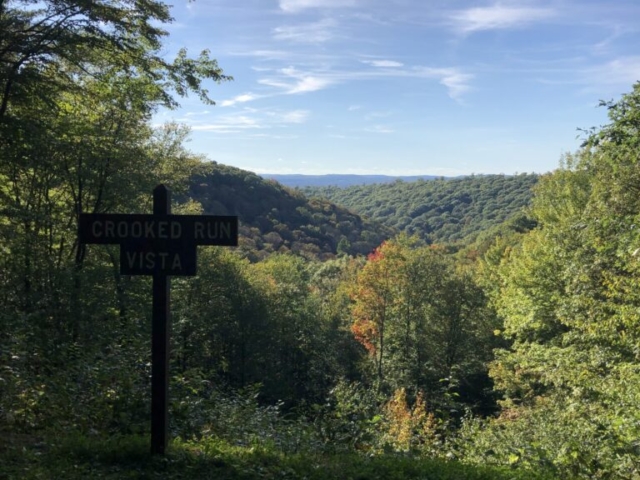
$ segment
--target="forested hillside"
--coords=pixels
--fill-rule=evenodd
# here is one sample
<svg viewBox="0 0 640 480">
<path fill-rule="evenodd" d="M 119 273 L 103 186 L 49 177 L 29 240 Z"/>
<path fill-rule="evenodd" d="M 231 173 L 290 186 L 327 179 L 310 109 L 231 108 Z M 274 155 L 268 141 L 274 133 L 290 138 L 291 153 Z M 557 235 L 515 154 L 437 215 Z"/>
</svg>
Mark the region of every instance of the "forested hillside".
<svg viewBox="0 0 640 480">
<path fill-rule="evenodd" d="M 492 228 L 519 213 L 531 203 L 532 189 L 540 176 L 532 174 L 521 174 L 516 176 L 494 175 L 475 175 L 463 178 L 424 180 L 413 182 L 398 181 L 388 184 L 352 186 L 347 188 L 329 187 L 308 188 L 302 189 L 308 196 L 326 198 L 359 214 L 401 231 L 417 235 L 430 243 L 450 243 L 464 240 L 471 241 L 481 232 Z"/>
<path fill-rule="evenodd" d="M 265 180 L 251 172 L 210 162 L 199 166 L 190 179 L 188 197 L 201 204 L 206 214 L 236 215 L 240 218 L 241 249 L 250 258 L 256 260 L 274 252 L 282 253 L 291 252 L 302 255 L 307 258 L 326 259 L 334 258 L 336 254 L 365 255 L 369 253 L 383 241 L 392 237 L 396 231 L 375 221 L 365 220 L 344 208 L 322 199 L 308 199 L 300 192 L 286 188 L 276 182 Z"/>
</svg>

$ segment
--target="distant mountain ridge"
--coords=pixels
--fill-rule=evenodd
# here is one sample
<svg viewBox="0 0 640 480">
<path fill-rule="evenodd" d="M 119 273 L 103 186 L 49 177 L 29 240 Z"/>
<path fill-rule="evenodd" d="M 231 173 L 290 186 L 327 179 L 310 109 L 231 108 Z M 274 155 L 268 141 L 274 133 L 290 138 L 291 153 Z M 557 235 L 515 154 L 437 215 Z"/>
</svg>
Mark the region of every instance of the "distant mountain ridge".
<svg viewBox="0 0 640 480">
<path fill-rule="evenodd" d="M 530 205 L 533 194 L 532 189 L 541 176 L 534 174 L 509 175 L 474 175 L 455 178 L 424 180 L 412 182 L 396 182 L 345 187 L 330 186 L 301 188 L 302 192 L 311 198 L 324 198 L 365 218 L 376 221 L 396 230 L 418 235 L 430 243 L 472 242 L 480 233 L 497 227 L 504 222 L 520 216 L 520 222 L 524 225 L 528 223 L 524 209 Z"/>
<path fill-rule="evenodd" d="M 513 176 L 497 175 L 474 175 L 462 177 L 393 177 L 381 175 L 338 175 L 316 176 L 333 182 L 333 185 L 295 188 L 284 185 L 275 179 L 266 179 L 251 172 L 212 162 L 200 166 L 192 176 L 189 187 L 182 201 L 195 200 L 208 215 L 238 215 L 240 222 L 240 250 L 251 260 L 256 261 L 275 253 L 291 252 L 309 258 L 328 260 L 340 254 L 367 255 L 382 242 L 402 231 L 417 235 L 429 243 L 463 244 L 472 242 L 483 232 L 496 231 L 507 221 L 511 222 L 505 228 L 518 231 L 533 228 L 524 210 L 531 202 L 533 188 L 540 176 L 527 173 Z M 366 179 L 376 180 L 380 183 L 337 186 L 336 182 L 341 177 L 361 182 Z M 315 176 L 296 175 L 306 181 Z"/>
<path fill-rule="evenodd" d="M 313 187 L 336 186 L 342 188 L 358 185 L 365 185 L 391 183 L 397 180 L 408 182 L 412 182 L 420 180 L 431 180 L 446 177 L 430 175 L 404 176 L 372 175 L 342 174 L 311 175 L 297 174 L 261 174 L 260 176 L 266 179 L 274 180 L 285 186 L 294 188 Z"/>
</svg>

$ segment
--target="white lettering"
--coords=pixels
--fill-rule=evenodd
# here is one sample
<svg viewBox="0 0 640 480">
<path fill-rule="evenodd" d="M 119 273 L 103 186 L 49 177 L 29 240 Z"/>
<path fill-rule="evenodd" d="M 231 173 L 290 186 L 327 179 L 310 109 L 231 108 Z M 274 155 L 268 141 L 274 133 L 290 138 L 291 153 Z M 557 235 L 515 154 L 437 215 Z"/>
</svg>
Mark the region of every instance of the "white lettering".
<svg viewBox="0 0 640 480">
<path fill-rule="evenodd" d="M 92 224 L 92 233 L 94 237 L 99 237 L 102 235 L 102 231 L 98 229 L 101 225 L 102 224 L 98 221 L 94 221 Z"/>
<path fill-rule="evenodd" d="M 216 223 L 208 223 L 207 226 L 207 234 L 209 239 L 216 239 L 218 236 L 218 224 Z"/>
<path fill-rule="evenodd" d="M 161 252 L 158 254 L 161 258 L 161 267 L 160 267 L 163 271 L 166 267 L 166 259 L 168 255 L 168 253 L 166 252 Z"/>
<path fill-rule="evenodd" d="M 194 236 L 195 239 L 204 239 L 204 224 L 201 222 L 195 222 L 194 227 L 195 227 Z"/>
<path fill-rule="evenodd" d="M 136 252 L 126 252 L 129 268 L 133 268 L 135 261 L 137 255 Z"/>
<path fill-rule="evenodd" d="M 223 237 L 230 238 L 231 238 L 231 224 L 229 223 L 222 223 L 221 226 Z"/>
<path fill-rule="evenodd" d="M 112 221 L 107 220 L 106 222 L 105 220 L 105 236 L 109 238 L 113 238 L 114 236 L 114 222 Z"/>
<path fill-rule="evenodd" d="M 175 254 L 174 257 L 172 266 L 172 270 L 181 270 L 181 262 L 179 254 Z"/>
<path fill-rule="evenodd" d="M 117 233 L 118 237 L 122 238 L 126 238 L 128 234 L 128 226 L 127 222 L 122 221 L 117 224 Z"/>
<path fill-rule="evenodd" d="M 146 268 L 152 270 L 154 269 L 156 264 L 155 259 L 155 254 L 152 252 L 148 252 L 145 257 L 146 263 Z M 141 268 L 142 266 L 142 258 L 141 260 Z"/>
<path fill-rule="evenodd" d="M 142 226 L 141 222 L 133 222 L 131 225 L 131 236 L 134 238 L 140 238 L 142 235 Z"/>
<path fill-rule="evenodd" d="M 181 236 L 181 225 L 179 222 L 175 221 L 171 223 L 171 238 L 173 239 L 180 238 Z"/>
<path fill-rule="evenodd" d="M 158 224 L 158 238 L 162 238 L 164 239 L 168 238 L 166 229 L 167 231 L 168 222 L 164 221 L 159 221 Z"/>
<path fill-rule="evenodd" d="M 145 222 L 144 237 L 147 238 L 155 238 L 155 234 L 153 229 L 155 222 L 153 221 L 147 221 L 149 222 Z"/>
</svg>

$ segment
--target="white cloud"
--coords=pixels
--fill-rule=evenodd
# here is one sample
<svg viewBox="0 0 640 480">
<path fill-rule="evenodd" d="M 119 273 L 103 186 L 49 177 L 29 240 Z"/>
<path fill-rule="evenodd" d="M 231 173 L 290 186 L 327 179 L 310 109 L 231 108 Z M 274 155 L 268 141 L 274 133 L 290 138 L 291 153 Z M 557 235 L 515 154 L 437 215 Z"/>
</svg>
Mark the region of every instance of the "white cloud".
<svg viewBox="0 0 640 480">
<path fill-rule="evenodd" d="M 251 93 L 245 93 L 247 94 L 242 94 L 235 97 L 231 99 L 225 100 L 220 103 L 220 106 L 225 107 L 232 106 L 238 103 L 244 103 L 252 101 L 256 99 L 261 98 L 260 97 Z"/>
<path fill-rule="evenodd" d="M 281 26 L 273 29 L 273 36 L 275 40 L 288 41 L 300 43 L 323 43 L 331 40 L 335 37 L 333 30 L 337 24 L 333 19 L 324 19 L 317 22 L 292 26 Z"/>
<path fill-rule="evenodd" d="M 455 100 L 460 100 L 462 95 L 471 89 L 469 83 L 475 77 L 471 74 L 464 73 L 457 68 L 452 67 L 448 68 L 439 68 L 419 67 L 414 69 L 417 75 L 426 78 L 433 78 L 438 80 L 440 84 L 447 88 L 449 97 Z"/>
<path fill-rule="evenodd" d="M 267 78 L 259 80 L 260 84 L 266 85 L 282 89 L 284 94 L 295 94 L 312 92 L 324 89 L 335 83 L 335 80 L 327 76 L 302 72 L 292 67 L 288 67 L 280 70 L 280 74 L 284 76 L 284 79 L 279 79 Z"/>
<path fill-rule="evenodd" d="M 268 50 L 256 49 L 258 50 L 240 51 L 233 51 L 229 54 L 242 57 L 254 57 L 258 58 L 262 60 L 285 60 L 291 57 L 291 53 L 286 51 L 280 50 Z M 251 67 L 255 70 L 259 70 L 259 67 Z"/>
<path fill-rule="evenodd" d="M 363 63 L 376 67 L 385 68 L 391 68 L 402 67 L 403 63 L 395 61 L 389 60 L 364 60 Z"/>
<path fill-rule="evenodd" d="M 471 87 L 470 87 L 469 83 L 473 76 L 469 74 L 464 74 L 454 70 L 450 70 L 442 74 L 439 82 L 447 88 L 449 96 L 453 99 L 458 100 L 462 97 L 462 95 L 469 91 Z"/>
<path fill-rule="evenodd" d="M 218 133 L 235 133 L 241 131 L 252 129 L 260 129 L 265 127 L 259 123 L 258 119 L 246 116 L 247 115 L 231 115 L 220 117 L 216 122 L 210 123 L 196 124 L 191 126 L 192 131 L 206 131 Z"/>
<path fill-rule="evenodd" d="M 310 76 L 306 76 L 298 81 L 287 93 L 292 94 L 311 92 L 321 90 L 326 88 L 334 83 L 331 79 L 327 78 L 318 77 Z"/>
<path fill-rule="evenodd" d="M 300 124 L 305 122 L 309 116 L 310 112 L 306 110 L 295 110 L 282 112 L 282 111 L 275 110 L 273 111 L 266 111 L 265 115 L 271 118 L 275 122 L 285 124 Z"/>
<path fill-rule="evenodd" d="M 452 99 L 459 101 L 464 94 L 470 90 L 470 82 L 475 76 L 456 67 L 409 67 L 399 62 L 392 60 L 360 60 L 360 63 L 377 67 L 373 69 L 368 68 L 337 70 L 332 70 L 325 68 L 318 70 L 304 70 L 291 66 L 274 70 L 270 70 L 271 74 L 256 80 L 261 85 L 274 88 L 271 92 L 266 91 L 258 96 L 250 93 L 246 97 L 240 96 L 225 102 L 224 105 L 234 104 L 259 98 L 308 93 L 323 90 L 332 86 L 357 81 L 376 80 L 382 78 L 418 78 L 433 79 L 447 88 L 448 94 Z M 352 111 L 362 108 L 357 105 L 350 105 L 347 110 Z M 260 70 L 266 73 L 266 69 Z"/>
<path fill-rule="evenodd" d="M 520 6 L 508 6 L 497 3 L 488 7 L 478 7 L 454 12 L 450 15 L 450 19 L 457 30 L 463 33 L 471 33 L 486 30 L 506 29 L 518 27 L 546 19 L 554 15 L 555 11 L 549 8 L 540 8 Z"/>
<path fill-rule="evenodd" d="M 281 115 L 281 118 L 284 123 L 293 123 L 297 124 L 304 123 L 307 119 L 309 115 L 309 112 L 304 110 L 297 110 L 288 112 Z"/>
<path fill-rule="evenodd" d="M 279 5 L 282 10 L 289 13 L 296 13 L 307 9 L 318 8 L 338 8 L 353 7 L 358 3 L 357 0 L 280 0 Z"/>
<path fill-rule="evenodd" d="M 385 77 L 394 78 L 392 77 L 400 78 L 404 77 L 409 78 L 417 78 L 434 79 L 447 88 L 449 96 L 453 99 L 459 101 L 462 95 L 471 89 L 470 82 L 475 76 L 464 72 L 456 67 L 425 67 L 419 66 L 410 68 L 384 69 L 372 71 L 367 71 L 351 72 L 337 75 L 335 77 L 343 80 L 358 79 L 376 79 Z"/>
<path fill-rule="evenodd" d="M 205 111 L 195 112 L 187 112 L 184 117 L 200 116 L 209 114 L 211 112 L 208 110 L 203 110 Z"/>
<path fill-rule="evenodd" d="M 244 108 L 241 112 L 220 116 L 211 121 L 190 122 L 190 126 L 193 131 L 203 131 L 224 134 L 231 134 L 245 133 L 251 131 L 260 131 L 286 128 L 294 124 L 302 124 L 308 119 L 310 112 L 306 110 L 291 110 L 289 111 L 264 109 Z M 274 138 L 286 138 L 286 135 L 279 135 L 268 133 L 252 134 L 252 136 L 268 136 Z"/>
<path fill-rule="evenodd" d="M 300 138 L 299 137 L 298 135 L 281 135 L 277 134 L 261 133 L 256 133 L 258 134 L 254 134 L 248 135 L 252 138 L 265 138 L 283 140 L 288 140 Z"/>
<path fill-rule="evenodd" d="M 367 120 L 372 120 L 378 118 L 386 118 L 392 115 L 393 115 L 393 113 L 388 111 L 384 112 L 372 112 L 368 114 L 364 117 L 366 121 Z"/>
<path fill-rule="evenodd" d="M 566 85 L 581 86 L 581 92 L 591 94 L 596 93 L 599 97 L 619 94 L 628 90 L 630 85 L 634 84 L 640 80 L 640 55 L 615 58 L 607 62 L 585 66 L 575 66 L 569 69 L 545 70 L 540 73 L 545 75 L 536 79 L 539 83 L 547 85 Z"/>
<path fill-rule="evenodd" d="M 280 75 L 257 80 L 262 85 L 270 86 L 280 90 L 280 94 L 297 94 L 317 91 L 325 89 L 333 85 L 356 80 L 369 80 L 387 77 L 392 78 L 421 78 L 434 79 L 447 88 L 449 96 L 455 100 L 460 100 L 462 95 L 470 90 L 470 81 L 475 77 L 471 74 L 466 73 L 455 67 L 438 68 L 428 67 L 423 67 L 384 69 L 354 71 L 308 72 L 299 70 L 294 67 L 287 67 L 276 71 Z M 349 111 L 357 110 L 357 106 L 350 106 Z"/>
<path fill-rule="evenodd" d="M 292 88 L 292 85 L 282 80 L 271 78 L 265 78 L 257 80 L 259 84 L 273 87 L 278 88 L 283 90 L 287 90 Z"/>
<path fill-rule="evenodd" d="M 365 131 L 373 133 L 388 134 L 393 133 L 396 131 L 391 128 L 387 126 L 381 125 L 377 125 L 364 129 Z"/>
<path fill-rule="evenodd" d="M 595 83 L 603 85 L 616 85 L 627 86 L 632 85 L 640 80 L 640 56 L 630 56 L 626 57 L 622 57 L 592 68 L 587 71 L 587 79 Z"/>
</svg>

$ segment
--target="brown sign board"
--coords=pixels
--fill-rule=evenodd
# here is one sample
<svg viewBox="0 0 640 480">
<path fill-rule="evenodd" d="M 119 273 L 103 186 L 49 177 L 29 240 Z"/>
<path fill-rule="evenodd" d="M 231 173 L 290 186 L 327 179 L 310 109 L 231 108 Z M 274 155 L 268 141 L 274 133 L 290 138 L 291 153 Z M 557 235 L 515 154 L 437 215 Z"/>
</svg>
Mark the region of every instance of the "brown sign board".
<svg viewBox="0 0 640 480">
<path fill-rule="evenodd" d="M 196 245 L 238 246 L 238 218 L 234 216 L 122 214 L 81 214 L 79 221 L 79 242 L 89 244 L 120 244 L 120 273 L 128 275 L 149 275 L 162 274 L 176 276 L 192 276 L 196 274 Z"/>
<path fill-rule="evenodd" d="M 162 216 L 147 214 L 81 214 L 79 224 L 79 239 L 80 243 L 103 244 L 118 244 L 128 241 L 145 241 L 160 244 L 164 242 L 179 243 L 186 245 L 203 245 L 238 246 L 238 216 L 182 215 L 166 215 Z"/>
</svg>

